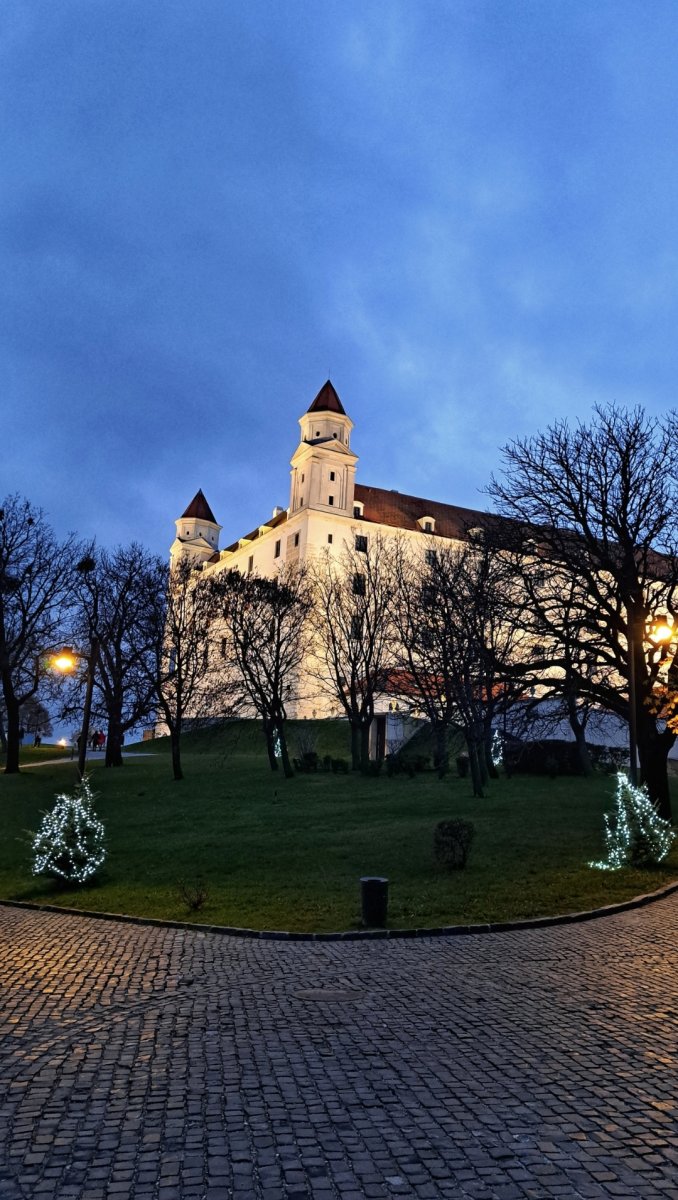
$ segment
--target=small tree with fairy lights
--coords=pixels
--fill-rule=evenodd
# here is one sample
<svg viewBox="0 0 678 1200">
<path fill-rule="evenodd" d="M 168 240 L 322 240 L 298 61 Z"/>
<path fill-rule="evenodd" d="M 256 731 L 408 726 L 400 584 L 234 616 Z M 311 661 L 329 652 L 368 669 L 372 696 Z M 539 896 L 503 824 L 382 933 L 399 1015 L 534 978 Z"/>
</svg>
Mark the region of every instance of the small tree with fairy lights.
<svg viewBox="0 0 678 1200">
<path fill-rule="evenodd" d="M 603 870 L 617 870 L 626 866 L 637 867 L 649 867 L 657 865 L 666 857 L 672 845 L 675 835 L 669 823 L 658 815 L 657 809 L 650 799 L 646 787 L 635 787 L 624 773 L 618 773 L 617 778 L 616 808 L 614 814 L 604 814 L 605 830 L 606 858 L 589 863 L 591 867 Z"/>
<path fill-rule="evenodd" d="M 91 790 L 89 781 L 86 777 L 77 784 L 73 795 L 59 794 L 52 810 L 44 814 L 42 823 L 33 840 L 33 875 L 52 875 L 66 883 L 82 884 L 92 879 L 105 860 L 104 827 L 95 814 L 93 808 L 94 795 Z"/>
</svg>

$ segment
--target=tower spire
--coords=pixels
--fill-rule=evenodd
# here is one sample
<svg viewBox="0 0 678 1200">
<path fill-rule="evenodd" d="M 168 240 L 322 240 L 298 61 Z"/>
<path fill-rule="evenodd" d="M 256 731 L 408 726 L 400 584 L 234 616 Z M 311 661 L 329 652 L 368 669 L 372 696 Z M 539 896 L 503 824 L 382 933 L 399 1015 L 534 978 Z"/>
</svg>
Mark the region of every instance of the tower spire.
<svg viewBox="0 0 678 1200">
<path fill-rule="evenodd" d="M 170 551 L 170 559 L 173 563 L 180 555 L 189 555 L 197 564 L 205 561 L 218 552 L 219 534 L 222 527 L 216 520 L 203 492 L 200 488 L 181 516 L 176 522 L 176 536 Z"/>
<path fill-rule="evenodd" d="M 357 457 L 350 449 L 350 436 L 353 424 L 329 378 L 298 422 L 301 427 L 301 441 L 291 461 L 292 470 L 290 502 L 290 512 L 309 507 L 351 516 L 353 512 L 354 480 Z"/>
</svg>

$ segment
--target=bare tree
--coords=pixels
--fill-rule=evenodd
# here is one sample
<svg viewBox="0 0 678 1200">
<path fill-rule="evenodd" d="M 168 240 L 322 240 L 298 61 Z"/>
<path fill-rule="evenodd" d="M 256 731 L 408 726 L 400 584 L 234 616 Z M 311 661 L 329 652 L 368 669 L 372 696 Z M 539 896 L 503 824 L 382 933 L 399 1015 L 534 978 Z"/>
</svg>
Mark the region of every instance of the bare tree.
<svg viewBox="0 0 678 1200">
<path fill-rule="evenodd" d="M 218 616 L 219 593 L 208 578 L 201 578 L 201 571 L 184 555 L 170 568 L 163 565 L 158 571 L 158 588 L 148 586 L 145 623 L 149 639 L 153 639 L 152 663 L 145 667 L 153 684 L 158 711 L 169 731 L 174 780 L 184 779 L 181 761 L 181 735 L 187 721 L 194 727 L 198 723 L 231 715 L 233 702 L 232 688 L 224 673 L 217 670 L 209 648 L 215 620 Z"/>
<path fill-rule="evenodd" d="M 20 742 L 22 730 L 25 735 L 42 735 L 51 736 L 53 731 L 51 717 L 48 709 L 45 704 L 34 695 L 21 705 L 20 716 Z M 3 732 L 6 721 L 6 716 L 3 699 L 0 695 L 0 745 L 6 751 L 6 737 L 3 745 Z"/>
<path fill-rule="evenodd" d="M 442 768 L 446 761 L 449 730 L 460 727 L 467 743 L 474 794 L 481 797 L 489 775 L 496 773 L 491 758 L 492 726 L 500 712 L 505 712 L 523 690 L 515 668 L 525 652 L 525 636 L 516 617 L 510 595 L 510 577 L 505 560 L 492 552 L 479 533 L 464 542 L 444 546 L 430 539 L 423 555 L 401 542 L 397 554 L 395 619 L 406 666 L 405 677 L 407 689 L 431 723 L 436 737 L 436 761 Z"/>
<path fill-rule="evenodd" d="M 91 643 L 96 638 L 98 651 L 94 677 L 95 704 L 107 722 L 106 767 L 123 765 L 122 748 L 125 734 L 155 710 L 155 687 L 152 667 L 157 639 L 157 629 L 148 621 L 149 605 L 153 608 L 166 583 L 165 563 L 135 542 L 128 547 L 119 547 L 112 552 L 91 547 L 77 566 L 75 593 L 77 604 L 75 619 L 77 632 Z"/>
<path fill-rule="evenodd" d="M 502 480 L 493 479 L 489 491 L 501 513 L 512 520 L 505 525 L 505 542 L 520 570 L 528 596 L 558 655 L 570 655 L 562 680 L 578 695 L 636 725 L 642 779 L 665 817 L 671 818 L 666 759 L 676 735 L 656 712 L 655 691 L 662 678 L 663 662 L 651 640 L 653 625 L 674 612 L 678 593 L 678 429 L 675 412 L 662 421 L 649 418 L 640 407 L 630 413 L 613 405 L 596 408 L 593 422 L 572 427 L 562 420 L 535 437 L 511 442 L 504 450 L 505 466 Z M 529 582 L 536 563 L 552 583 L 540 594 Z M 568 603 L 567 621 L 563 621 L 559 592 L 565 589 Z M 577 642 L 584 653 L 579 659 L 569 652 Z"/>
<path fill-rule="evenodd" d="M 519 622 L 528 639 L 528 653 L 518 666 L 516 679 L 523 682 L 525 695 L 532 697 L 521 706 L 520 716 L 512 715 L 512 732 L 527 737 L 554 737 L 565 721 L 574 738 L 580 772 L 587 776 L 593 769 L 587 739 L 588 726 L 592 723 L 597 727 L 600 710 L 592 696 L 601 685 L 616 686 L 619 680 L 609 666 L 599 659 L 581 622 L 580 581 L 546 569 L 534 546 L 526 551 L 521 538 L 517 555 L 509 553 L 515 578 L 511 594 L 518 597 Z M 506 549 L 497 552 L 506 555 Z"/>
<path fill-rule="evenodd" d="M 359 532 L 336 556 L 326 551 L 313 563 L 314 606 L 311 617 L 313 632 L 313 655 L 311 671 L 322 690 L 344 710 L 351 727 L 352 769 L 365 769 L 369 760 L 369 739 L 376 698 L 385 688 L 389 674 L 399 661 L 394 639 L 393 605 L 394 591 L 392 548 L 382 536 Z"/>
<path fill-rule="evenodd" d="M 261 718 L 271 770 L 278 770 L 278 753 L 286 777 L 292 777 L 285 729 L 288 707 L 297 700 L 301 669 L 307 654 L 307 620 L 313 601 L 304 565 L 286 564 L 272 579 L 233 571 L 217 574 L 213 580 L 221 603 L 223 636 L 221 642 L 222 666 L 236 687 L 240 686 L 246 703 Z"/>
<path fill-rule="evenodd" d="M 73 534 L 62 542 L 58 541 L 41 511 L 19 496 L 14 495 L 7 498 L 0 509 L 0 675 L 6 714 L 6 739 L 7 745 L 5 773 L 16 773 L 19 769 L 19 735 L 21 707 L 38 693 L 44 678 L 43 655 L 61 640 L 67 627 L 73 579 L 73 568 L 80 556 L 80 548 Z"/>
</svg>

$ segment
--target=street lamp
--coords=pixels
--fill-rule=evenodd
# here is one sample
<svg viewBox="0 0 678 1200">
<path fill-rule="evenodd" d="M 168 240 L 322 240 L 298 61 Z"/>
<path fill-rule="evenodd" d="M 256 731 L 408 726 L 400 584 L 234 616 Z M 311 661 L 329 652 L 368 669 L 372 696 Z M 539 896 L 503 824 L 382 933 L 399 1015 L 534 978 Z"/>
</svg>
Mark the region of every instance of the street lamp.
<svg viewBox="0 0 678 1200">
<path fill-rule="evenodd" d="M 628 628 L 628 654 L 629 658 L 628 669 L 629 699 L 629 775 L 631 784 L 637 787 L 638 781 L 637 752 L 638 748 L 637 735 L 637 716 L 636 705 L 637 701 L 636 682 L 636 643 L 634 627 L 629 617 Z M 677 631 L 664 620 L 655 623 L 651 630 L 647 634 L 647 640 L 661 653 L 664 647 L 664 656 L 667 652 L 669 643 L 674 639 Z M 641 649 L 646 639 L 644 629 L 641 639 Z"/>
<path fill-rule="evenodd" d="M 78 770 L 81 781 L 84 777 L 95 670 L 99 652 L 99 640 L 92 636 L 89 653 L 85 654 L 74 650 L 70 647 L 64 647 L 51 657 L 50 666 L 66 675 L 75 669 L 77 660 L 85 661 L 87 669 L 85 697 L 83 711 L 83 716 L 78 753 Z"/>
</svg>

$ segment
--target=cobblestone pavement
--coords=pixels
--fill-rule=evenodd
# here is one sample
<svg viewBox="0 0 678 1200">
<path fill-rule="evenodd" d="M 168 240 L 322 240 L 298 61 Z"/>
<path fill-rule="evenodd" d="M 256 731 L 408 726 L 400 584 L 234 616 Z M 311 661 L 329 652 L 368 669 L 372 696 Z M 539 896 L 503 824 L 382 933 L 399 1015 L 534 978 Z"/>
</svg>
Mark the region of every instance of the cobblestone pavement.
<svg viewBox="0 0 678 1200">
<path fill-rule="evenodd" d="M 678 895 L 646 908 L 584 924 L 511 933 L 432 939 L 334 943 L 271 942 L 0 908 L 2 952 L 1 1132 L 0 1200 L 246 1200 L 324 1200 L 410 1196 L 511 1200 L 521 1198 L 678 1198 L 676 930 Z"/>
</svg>

